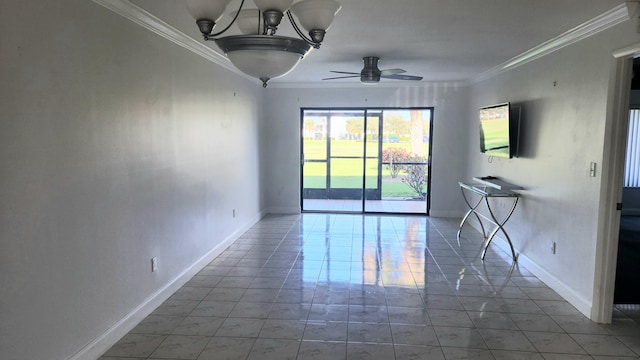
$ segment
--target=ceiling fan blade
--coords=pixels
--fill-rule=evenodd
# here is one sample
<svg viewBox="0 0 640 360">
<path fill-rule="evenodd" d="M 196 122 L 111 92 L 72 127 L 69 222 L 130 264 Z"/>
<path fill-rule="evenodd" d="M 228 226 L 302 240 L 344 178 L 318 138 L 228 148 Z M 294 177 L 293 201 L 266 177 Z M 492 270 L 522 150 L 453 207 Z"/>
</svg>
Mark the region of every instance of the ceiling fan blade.
<svg viewBox="0 0 640 360">
<path fill-rule="evenodd" d="M 382 76 L 392 75 L 404 73 L 406 72 L 406 70 L 400 69 L 385 69 L 387 70 L 382 70 L 381 73 Z"/>
<path fill-rule="evenodd" d="M 336 71 L 331 71 L 329 72 L 341 74 L 357 75 L 361 74 L 359 72 L 355 73 L 357 72 L 352 72 Z"/>
<path fill-rule="evenodd" d="M 345 76 L 337 77 L 325 78 L 321 80 L 330 80 L 339 79 L 352 78 L 356 78 L 360 77 L 359 73 L 358 75 Z"/>
<path fill-rule="evenodd" d="M 383 75 L 382 78 L 400 80 L 411 80 L 418 81 L 423 79 L 424 78 L 420 76 L 404 75 Z"/>
</svg>

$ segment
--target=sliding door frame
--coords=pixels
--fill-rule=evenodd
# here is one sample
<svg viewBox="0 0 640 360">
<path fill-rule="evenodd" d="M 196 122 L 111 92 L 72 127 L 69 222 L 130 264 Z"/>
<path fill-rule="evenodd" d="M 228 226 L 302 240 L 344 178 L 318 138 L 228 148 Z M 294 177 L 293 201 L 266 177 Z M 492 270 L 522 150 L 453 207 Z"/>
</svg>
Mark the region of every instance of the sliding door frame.
<svg viewBox="0 0 640 360">
<path fill-rule="evenodd" d="M 364 120 L 363 168 L 362 179 L 362 204 L 360 212 L 348 212 L 352 213 L 385 214 L 420 215 L 429 215 L 431 204 L 431 178 L 433 142 L 433 128 L 435 113 L 434 107 L 306 107 L 300 109 L 300 176 L 300 207 L 303 212 L 311 212 L 336 213 L 341 211 L 331 211 L 309 210 L 304 210 L 304 171 L 303 169 L 305 161 L 304 156 L 304 116 L 306 111 L 345 112 L 363 112 Z M 425 212 L 417 213 L 393 213 L 370 211 L 366 211 L 365 203 L 367 199 L 366 177 L 367 155 L 367 135 L 369 112 L 372 111 L 380 114 L 378 124 L 378 133 L 381 137 L 383 132 L 384 111 L 411 111 L 413 110 L 430 111 L 429 124 L 429 134 L 427 168 L 427 194 L 425 204 Z M 378 159 L 377 191 L 382 191 L 382 141 L 380 138 L 377 143 L 378 151 L 377 161 Z M 330 148 L 327 154 L 326 176 L 330 178 Z M 327 119 L 327 142 L 330 135 L 329 131 L 330 125 L 330 116 Z"/>
</svg>

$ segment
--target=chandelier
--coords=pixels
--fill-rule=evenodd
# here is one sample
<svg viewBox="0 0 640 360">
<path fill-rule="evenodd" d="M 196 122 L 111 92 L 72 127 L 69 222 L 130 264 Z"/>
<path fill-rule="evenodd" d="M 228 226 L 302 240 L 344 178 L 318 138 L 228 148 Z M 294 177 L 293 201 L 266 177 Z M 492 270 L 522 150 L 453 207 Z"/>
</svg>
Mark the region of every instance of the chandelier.
<svg viewBox="0 0 640 360">
<path fill-rule="evenodd" d="M 214 41 L 226 55 L 235 67 L 244 73 L 261 80 L 266 89 L 268 80 L 288 74 L 311 49 L 320 47 L 326 33 L 341 6 L 336 0 L 303 0 L 293 4 L 293 0 L 253 0 L 258 9 L 243 9 L 244 1 L 242 0 L 238 9 L 229 14 L 234 19 L 226 27 L 217 33 L 213 33 L 216 23 L 222 16 L 231 0 L 187 0 L 187 7 L 192 16 L 196 19 L 196 23 L 205 41 Z M 286 14 L 299 38 L 276 35 L 277 28 Z M 242 35 L 221 36 L 236 22 Z M 292 15 L 297 17 L 302 27 L 308 32 L 308 36 L 304 34 Z"/>
</svg>

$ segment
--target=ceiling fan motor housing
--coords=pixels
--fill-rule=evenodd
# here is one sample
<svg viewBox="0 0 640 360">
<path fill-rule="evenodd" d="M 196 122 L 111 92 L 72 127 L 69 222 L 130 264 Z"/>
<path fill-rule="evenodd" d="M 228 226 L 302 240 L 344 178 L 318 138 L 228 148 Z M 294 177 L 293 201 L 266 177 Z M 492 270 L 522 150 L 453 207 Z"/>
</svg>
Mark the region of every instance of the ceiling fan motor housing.
<svg viewBox="0 0 640 360">
<path fill-rule="evenodd" d="M 360 74 L 361 78 L 361 82 L 368 83 L 372 83 L 379 82 L 381 77 L 381 71 L 378 67 L 379 57 L 363 57 L 364 67 Z"/>
</svg>

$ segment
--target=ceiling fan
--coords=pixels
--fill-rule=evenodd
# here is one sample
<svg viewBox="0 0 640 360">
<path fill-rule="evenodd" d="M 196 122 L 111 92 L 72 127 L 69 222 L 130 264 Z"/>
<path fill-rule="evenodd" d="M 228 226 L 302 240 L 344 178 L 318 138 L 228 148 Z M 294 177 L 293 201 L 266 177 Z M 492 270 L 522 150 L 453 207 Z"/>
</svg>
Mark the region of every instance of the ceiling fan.
<svg viewBox="0 0 640 360">
<path fill-rule="evenodd" d="M 348 74 L 348 76 L 341 76 L 321 79 L 324 80 L 329 80 L 360 77 L 362 83 L 375 83 L 379 82 L 381 78 L 389 79 L 418 81 L 424 79 L 421 76 L 403 75 L 406 71 L 402 69 L 393 69 L 379 70 L 378 65 L 379 57 L 371 56 L 363 57 L 364 67 L 360 73 L 337 71 L 331 71 L 332 73 L 343 74 Z"/>
</svg>

